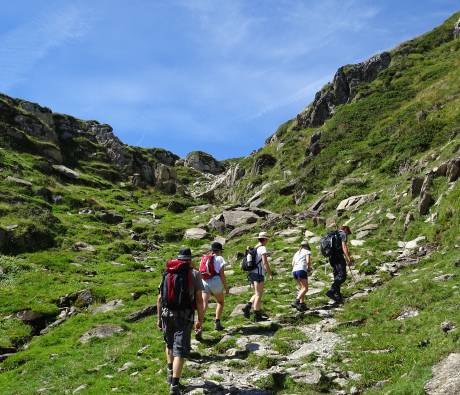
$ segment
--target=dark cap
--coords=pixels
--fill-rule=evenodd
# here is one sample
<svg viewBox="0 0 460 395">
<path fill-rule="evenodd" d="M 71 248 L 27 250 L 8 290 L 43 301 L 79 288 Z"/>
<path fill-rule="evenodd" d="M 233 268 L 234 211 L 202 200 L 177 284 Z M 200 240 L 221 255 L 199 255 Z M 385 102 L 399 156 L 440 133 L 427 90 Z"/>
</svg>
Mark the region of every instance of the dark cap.
<svg viewBox="0 0 460 395">
<path fill-rule="evenodd" d="M 218 251 L 223 251 L 223 247 L 221 243 L 217 242 L 213 242 L 211 245 L 211 251 L 215 252 Z"/>
<path fill-rule="evenodd" d="M 190 248 L 183 246 L 182 246 L 179 251 L 179 253 L 177 257 L 177 259 L 182 260 L 191 260 L 192 258 L 192 256 Z"/>
</svg>

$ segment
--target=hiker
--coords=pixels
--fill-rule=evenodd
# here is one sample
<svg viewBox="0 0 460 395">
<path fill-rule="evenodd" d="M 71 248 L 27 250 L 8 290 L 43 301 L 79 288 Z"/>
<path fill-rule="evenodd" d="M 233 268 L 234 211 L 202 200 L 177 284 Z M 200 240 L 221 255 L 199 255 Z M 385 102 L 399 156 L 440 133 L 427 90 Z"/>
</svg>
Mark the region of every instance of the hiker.
<svg viewBox="0 0 460 395">
<path fill-rule="evenodd" d="M 212 242 L 210 250 L 208 254 L 202 257 L 199 270 L 202 276 L 204 289 L 202 293 L 205 315 L 211 295 L 216 299 L 217 305 L 215 315 L 215 330 L 220 331 L 225 329 L 221 323 L 221 318 L 224 306 L 224 290 L 227 295 L 229 293 L 224 270 L 226 263 L 222 255 L 223 247 L 221 243 L 217 242 Z M 201 330 L 196 336 L 199 341 L 201 337 Z"/>
<path fill-rule="evenodd" d="M 330 237 L 331 243 L 331 250 L 328 256 L 331 267 L 332 265 L 334 280 L 330 288 L 326 293 L 326 295 L 337 303 L 341 303 L 343 299 L 340 289 L 342 284 L 345 282 L 347 275 L 346 270 L 347 262 L 350 267 L 353 263 L 353 260 L 350 255 L 347 243 L 347 239 L 351 232 L 350 228 L 344 224 L 338 231 L 331 232 L 325 237 Z"/>
<path fill-rule="evenodd" d="M 258 236 L 258 243 L 255 247 L 257 253 L 256 260 L 256 265 L 255 269 L 251 270 L 248 275 L 248 280 L 254 288 L 254 294 L 243 309 L 243 313 L 246 318 L 250 318 L 251 307 L 254 311 L 254 322 L 263 321 L 268 319 L 268 316 L 261 311 L 262 298 L 264 290 L 264 286 L 265 274 L 268 273 L 269 279 L 272 280 L 273 278 L 270 266 L 268 262 L 268 255 L 266 245 L 268 242 L 268 236 L 266 232 L 260 232 Z"/>
<path fill-rule="evenodd" d="M 191 350 L 191 333 L 194 321 L 194 311 L 197 310 L 198 316 L 195 326 L 196 331 L 201 330 L 204 317 L 202 294 L 203 287 L 201 274 L 193 269 L 191 249 L 182 246 L 176 259 L 168 261 L 166 267 L 160 287 L 160 292 L 157 300 L 158 322 L 158 327 L 162 330 L 166 344 L 167 374 L 167 381 L 170 386 L 170 395 L 180 394 L 182 389 L 180 379 L 185 360 Z"/>
<path fill-rule="evenodd" d="M 299 249 L 294 255 L 292 261 L 292 274 L 294 278 L 297 282 L 299 290 L 295 301 L 290 305 L 300 311 L 306 311 L 307 307 L 304 301 L 305 296 L 308 290 L 308 277 L 312 270 L 311 250 L 308 243 L 305 239 L 304 241 L 302 241 Z"/>
</svg>

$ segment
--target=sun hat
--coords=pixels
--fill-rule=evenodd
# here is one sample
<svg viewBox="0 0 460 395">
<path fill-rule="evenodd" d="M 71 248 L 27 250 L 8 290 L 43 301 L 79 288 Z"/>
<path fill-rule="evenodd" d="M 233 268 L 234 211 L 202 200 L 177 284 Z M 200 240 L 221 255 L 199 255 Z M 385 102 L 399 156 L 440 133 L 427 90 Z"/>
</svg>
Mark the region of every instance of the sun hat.
<svg viewBox="0 0 460 395">
<path fill-rule="evenodd" d="M 269 239 L 268 234 L 267 232 L 260 232 L 257 237 L 259 239 Z"/>
<path fill-rule="evenodd" d="M 223 251 L 223 247 L 221 243 L 217 242 L 213 242 L 211 245 L 211 251 L 215 252 L 218 251 Z"/>
<path fill-rule="evenodd" d="M 179 253 L 177 257 L 177 259 L 182 260 L 191 260 L 192 258 L 192 256 L 190 248 L 183 246 L 182 246 L 179 251 Z"/>
</svg>

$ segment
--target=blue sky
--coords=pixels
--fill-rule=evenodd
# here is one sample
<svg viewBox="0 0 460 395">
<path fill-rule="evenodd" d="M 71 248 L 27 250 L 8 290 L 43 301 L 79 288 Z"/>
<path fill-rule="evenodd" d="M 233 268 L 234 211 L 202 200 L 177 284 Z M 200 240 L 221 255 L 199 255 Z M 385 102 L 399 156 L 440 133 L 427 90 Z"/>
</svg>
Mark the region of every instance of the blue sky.
<svg viewBox="0 0 460 395">
<path fill-rule="evenodd" d="M 182 156 L 193 150 L 205 150 L 220 159 L 245 155 L 264 144 L 265 139 L 283 122 L 293 117 L 310 102 L 315 92 L 330 79 L 340 65 L 359 62 L 376 53 L 393 47 L 402 41 L 432 29 L 460 8 L 458 1 L 444 0 L 303 0 L 176 0 L 164 1 L 142 0 L 17 0 L 13 2 L 3 2 L 0 18 L 0 92 L 37 102 L 57 112 L 67 113 L 83 119 L 93 119 L 112 125 L 116 134 L 126 143 L 149 147 L 164 147 Z"/>
</svg>

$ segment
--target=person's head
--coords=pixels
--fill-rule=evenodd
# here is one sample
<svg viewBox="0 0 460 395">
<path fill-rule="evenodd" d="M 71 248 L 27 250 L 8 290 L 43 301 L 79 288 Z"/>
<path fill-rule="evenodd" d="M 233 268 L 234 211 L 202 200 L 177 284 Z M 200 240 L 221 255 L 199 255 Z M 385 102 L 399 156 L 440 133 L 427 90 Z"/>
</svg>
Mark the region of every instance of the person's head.
<svg viewBox="0 0 460 395">
<path fill-rule="evenodd" d="M 179 250 L 179 252 L 177 258 L 179 260 L 186 261 L 190 261 L 191 263 L 192 258 L 192 254 L 190 248 L 186 247 L 187 246 L 182 246 Z"/>
<path fill-rule="evenodd" d="M 213 242 L 211 245 L 210 251 L 215 255 L 221 255 L 223 250 L 223 247 L 221 243 L 217 242 Z"/>
<path fill-rule="evenodd" d="M 349 226 L 345 225 L 342 225 L 340 229 L 341 230 L 347 234 L 348 235 L 350 235 L 352 233 Z"/>
<path fill-rule="evenodd" d="M 305 249 L 310 250 L 310 247 L 308 241 L 304 240 L 303 240 L 300 245 L 300 249 L 301 248 Z"/>
<path fill-rule="evenodd" d="M 260 244 L 264 245 L 267 244 L 269 237 L 267 232 L 260 232 L 257 237 Z"/>
</svg>

